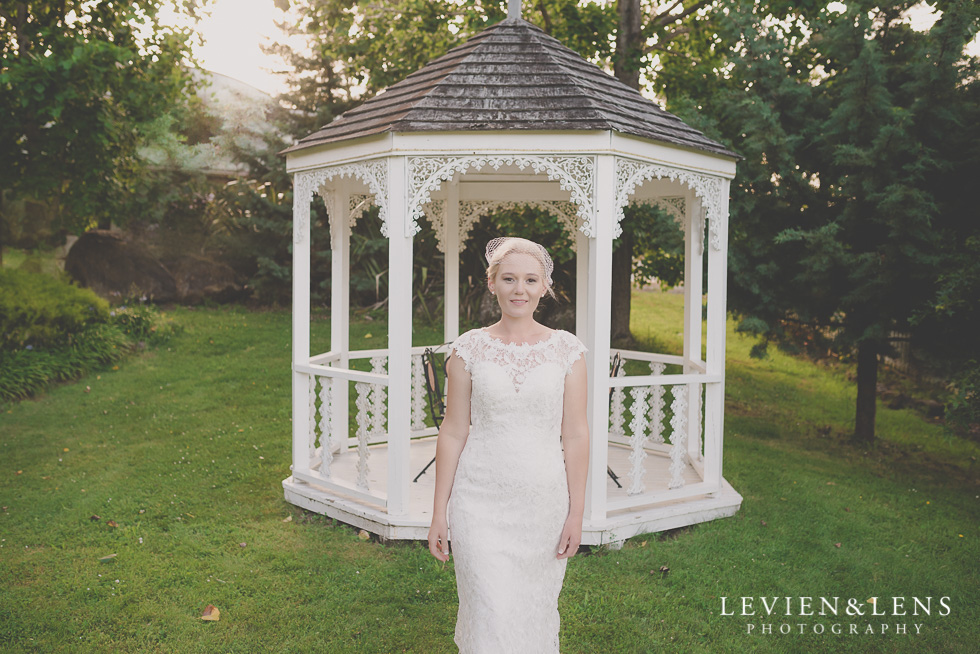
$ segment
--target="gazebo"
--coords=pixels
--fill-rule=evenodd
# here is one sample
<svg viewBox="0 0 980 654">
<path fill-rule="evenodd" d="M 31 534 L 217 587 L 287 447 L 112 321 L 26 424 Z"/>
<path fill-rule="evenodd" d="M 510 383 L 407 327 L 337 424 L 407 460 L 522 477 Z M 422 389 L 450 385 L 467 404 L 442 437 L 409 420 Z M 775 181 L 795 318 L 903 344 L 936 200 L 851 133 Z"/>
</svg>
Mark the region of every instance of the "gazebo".
<svg viewBox="0 0 980 654">
<path fill-rule="evenodd" d="M 292 379 L 292 466 L 283 486 L 287 501 L 390 539 L 425 539 L 429 525 L 434 481 L 432 470 L 412 481 L 434 455 L 436 428 L 426 425 L 423 350 L 445 343 L 412 345 L 413 239 L 423 219 L 432 224 L 445 257 L 444 342 L 459 336 L 459 258 L 475 220 L 497 209 L 527 204 L 554 214 L 574 238 L 576 256 L 575 331 L 587 346 L 588 406 L 591 446 L 583 544 L 615 544 L 639 533 L 665 530 L 735 514 L 743 499 L 722 476 L 725 353 L 728 195 L 737 155 L 684 123 L 519 17 L 519 3 L 512 2 L 511 15 L 286 150 L 287 168 L 294 180 Z M 613 246 L 629 203 L 656 204 L 674 216 L 685 237 L 683 353 L 671 354 L 612 349 L 610 345 L 610 295 Z M 376 206 L 389 247 L 388 347 L 353 351 L 349 344 L 349 229 L 371 203 Z M 310 206 L 316 193 L 329 213 L 332 265 L 330 350 L 317 354 L 310 350 Z M 707 316 L 702 305 L 703 261 L 707 257 Z M 352 360 L 369 360 L 371 371 L 352 369 Z M 616 354 L 634 373 L 610 366 Z M 705 354 L 702 359 L 702 327 L 706 316 Z"/>
</svg>

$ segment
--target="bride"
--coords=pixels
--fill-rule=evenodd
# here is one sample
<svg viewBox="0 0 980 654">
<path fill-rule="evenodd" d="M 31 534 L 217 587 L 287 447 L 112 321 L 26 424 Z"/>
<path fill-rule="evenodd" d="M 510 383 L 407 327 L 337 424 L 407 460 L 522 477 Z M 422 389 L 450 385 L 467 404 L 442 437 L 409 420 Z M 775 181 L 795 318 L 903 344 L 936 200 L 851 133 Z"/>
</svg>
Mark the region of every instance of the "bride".
<svg viewBox="0 0 980 654">
<path fill-rule="evenodd" d="M 583 342 L 567 331 L 550 329 L 534 321 L 533 313 L 544 293 L 552 293 L 553 262 L 544 247 L 525 238 L 494 238 L 487 246 L 487 284 L 501 308 L 501 320 L 490 327 L 468 331 L 453 342 L 447 366 L 447 408 L 437 441 L 434 506 L 428 538 L 429 551 L 442 562 L 454 556 L 459 604 L 454 640 L 462 653 L 558 653 L 560 620 L 557 605 L 568 559 L 577 552 L 581 539 L 589 445 L 587 418 L 587 377 Z"/>
</svg>

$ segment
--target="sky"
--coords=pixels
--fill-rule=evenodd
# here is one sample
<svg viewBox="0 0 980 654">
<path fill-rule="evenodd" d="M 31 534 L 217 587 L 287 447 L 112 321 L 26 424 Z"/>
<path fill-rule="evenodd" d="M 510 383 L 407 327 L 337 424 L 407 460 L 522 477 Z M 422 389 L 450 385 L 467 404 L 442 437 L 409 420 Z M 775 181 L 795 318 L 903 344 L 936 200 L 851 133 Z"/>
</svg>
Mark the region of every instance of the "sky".
<svg viewBox="0 0 980 654">
<path fill-rule="evenodd" d="M 276 22 L 284 20 L 284 14 L 276 9 L 274 0 L 212 0 L 209 17 L 202 19 L 197 28 L 204 38 L 204 44 L 196 49 L 196 53 L 204 68 L 245 82 L 261 90 L 274 95 L 287 89 L 284 80 L 273 71 L 287 69 L 280 57 L 263 54 L 261 45 L 285 41 L 285 36 L 276 26 Z M 910 15 L 913 25 L 921 29 L 930 26 L 935 20 L 928 7 L 921 5 Z M 980 55 L 980 38 L 974 40 L 968 50 L 972 55 Z"/>
</svg>

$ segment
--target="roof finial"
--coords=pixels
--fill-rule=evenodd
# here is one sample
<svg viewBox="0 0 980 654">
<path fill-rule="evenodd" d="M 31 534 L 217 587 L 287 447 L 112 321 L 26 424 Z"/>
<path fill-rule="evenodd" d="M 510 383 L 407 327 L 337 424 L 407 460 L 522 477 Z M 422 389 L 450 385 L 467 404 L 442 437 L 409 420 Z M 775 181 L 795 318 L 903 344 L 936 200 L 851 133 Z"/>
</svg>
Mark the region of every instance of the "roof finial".
<svg viewBox="0 0 980 654">
<path fill-rule="evenodd" d="M 522 0 L 508 0 L 508 19 L 522 18 Z"/>
</svg>

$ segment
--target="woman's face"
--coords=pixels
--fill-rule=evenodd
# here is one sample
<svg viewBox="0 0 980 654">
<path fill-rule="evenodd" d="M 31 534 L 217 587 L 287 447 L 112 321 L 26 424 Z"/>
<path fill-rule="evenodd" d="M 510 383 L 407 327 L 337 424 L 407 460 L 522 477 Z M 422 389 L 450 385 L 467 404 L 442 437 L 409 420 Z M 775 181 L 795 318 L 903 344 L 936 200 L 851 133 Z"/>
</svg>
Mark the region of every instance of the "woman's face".
<svg viewBox="0 0 980 654">
<path fill-rule="evenodd" d="M 490 290 L 496 294 L 501 309 L 504 314 L 515 318 L 532 315 L 540 299 L 546 291 L 542 264 L 536 257 L 522 253 L 510 253 L 503 258 L 493 279 L 489 284 Z"/>
</svg>

